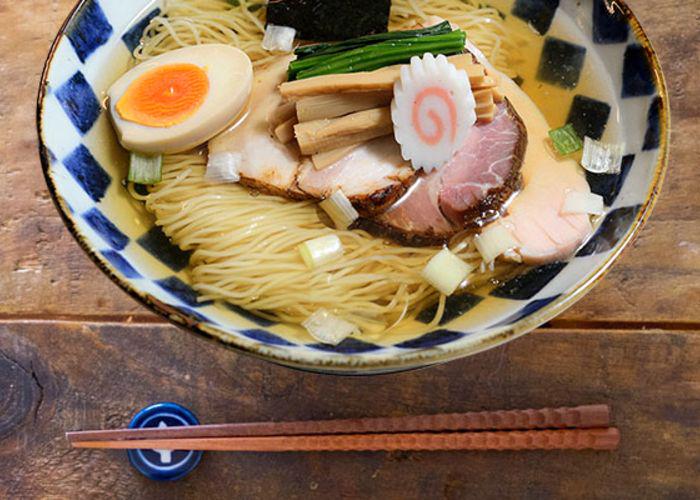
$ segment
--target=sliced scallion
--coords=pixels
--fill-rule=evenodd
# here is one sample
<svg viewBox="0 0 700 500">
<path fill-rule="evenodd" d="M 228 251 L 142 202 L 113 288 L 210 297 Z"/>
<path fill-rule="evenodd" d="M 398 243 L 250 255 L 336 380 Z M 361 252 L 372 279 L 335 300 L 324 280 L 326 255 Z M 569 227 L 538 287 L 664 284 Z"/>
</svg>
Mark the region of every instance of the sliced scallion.
<svg viewBox="0 0 700 500">
<path fill-rule="evenodd" d="M 307 330 L 313 338 L 325 344 L 336 345 L 352 334 L 359 330 L 357 326 L 334 315 L 324 309 L 319 309 L 306 319 L 302 324 Z"/>
<path fill-rule="evenodd" d="M 238 169 L 242 161 L 242 157 L 241 153 L 224 151 L 220 152 L 209 153 L 205 175 L 205 179 L 211 182 L 237 182 L 241 179 Z"/>
<path fill-rule="evenodd" d="M 337 229 L 347 229 L 353 222 L 359 218 L 359 214 L 355 209 L 343 191 L 339 189 L 319 204 L 322 209 L 326 212 L 333 221 Z"/>
<path fill-rule="evenodd" d="M 590 138 L 587 135 L 584 139 L 583 152 L 581 162 L 582 165 L 587 171 L 598 174 L 619 174 L 621 169 L 622 160 L 625 147 L 624 143 L 607 144 Z"/>
<path fill-rule="evenodd" d="M 451 295 L 466 278 L 475 267 L 464 261 L 448 249 L 446 247 L 430 259 L 430 260 L 422 272 L 423 278 L 444 295 Z"/>
<path fill-rule="evenodd" d="M 343 246 L 341 241 L 336 235 L 332 234 L 307 241 L 298 246 L 300 254 L 306 265 L 311 269 L 315 268 L 332 261 L 339 257 L 343 254 Z"/>
<path fill-rule="evenodd" d="M 518 246 L 517 242 L 514 238 L 509 230 L 497 222 L 488 226 L 479 234 L 474 237 L 474 243 L 483 260 L 487 264 L 492 263 L 498 256 L 502 255 Z"/>
<path fill-rule="evenodd" d="M 144 155 L 139 153 L 131 152 L 130 159 L 130 164 L 128 176 L 129 181 L 139 184 L 150 185 L 158 183 L 162 180 L 162 155 Z"/>
<path fill-rule="evenodd" d="M 583 144 L 572 124 L 569 123 L 562 127 L 550 130 L 549 135 L 555 148 L 560 155 L 565 156 L 574 153 L 582 148 Z"/>
<path fill-rule="evenodd" d="M 296 29 L 286 26 L 279 26 L 272 24 L 268 24 L 266 27 L 262 43 L 262 48 L 271 52 L 282 52 L 287 53 L 293 51 L 293 44 L 296 34 Z"/>
</svg>

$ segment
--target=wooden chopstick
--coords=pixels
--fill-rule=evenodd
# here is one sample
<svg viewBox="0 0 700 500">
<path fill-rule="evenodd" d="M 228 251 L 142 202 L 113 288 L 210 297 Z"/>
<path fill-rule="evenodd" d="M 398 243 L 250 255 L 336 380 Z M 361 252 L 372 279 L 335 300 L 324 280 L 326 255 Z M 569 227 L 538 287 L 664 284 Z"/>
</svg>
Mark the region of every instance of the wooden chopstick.
<svg viewBox="0 0 700 500">
<path fill-rule="evenodd" d="M 485 432 L 408 433 L 388 434 L 352 434 L 330 435 L 233 437 L 91 441 L 72 442 L 74 447 L 83 448 L 138 449 L 201 450 L 206 451 L 246 451 L 269 452 L 302 451 L 388 451 L 489 450 L 533 450 L 582 449 L 611 450 L 617 448 L 620 438 L 618 429 L 614 428 L 599 429 L 573 429 Z"/>
<path fill-rule="evenodd" d="M 65 433 L 68 440 L 75 445 L 84 442 L 161 439 L 203 438 L 261 436 L 292 436 L 297 435 L 399 433 L 453 431 L 516 430 L 576 428 L 580 429 L 606 427 L 610 426 L 610 408 L 606 405 L 583 405 L 583 406 L 518 410 L 492 411 L 410 416 L 309 421 L 236 423 L 158 428 L 77 431 Z"/>
</svg>

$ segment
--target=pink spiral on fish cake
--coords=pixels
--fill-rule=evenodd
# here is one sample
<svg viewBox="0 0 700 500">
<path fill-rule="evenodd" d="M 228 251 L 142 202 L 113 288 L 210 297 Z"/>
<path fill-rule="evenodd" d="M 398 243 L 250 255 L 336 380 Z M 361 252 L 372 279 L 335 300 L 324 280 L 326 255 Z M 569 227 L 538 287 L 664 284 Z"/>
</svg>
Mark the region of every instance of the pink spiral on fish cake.
<svg viewBox="0 0 700 500">
<path fill-rule="evenodd" d="M 456 136 L 457 126 L 457 111 L 456 106 L 451 94 L 447 89 L 437 86 L 431 86 L 423 89 L 417 94 L 412 109 L 412 125 L 418 137 L 425 143 L 431 146 L 438 144 L 443 140 L 446 126 L 442 116 L 433 108 L 429 108 L 425 113 L 434 126 L 436 131 L 431 134 L 424 129 L 424 124 L 421 118 L 421 110 L 427 98 L 434 97 L 438 99 L 444 103 L 449 113 L 449 120 L 448 127 L 451 141 L 454 142 Z"/>
<path fill-rule="evenodd" d="M 427 173 L 446 164 L 464 142 L 470 127 L 476 122 L 475 101 L 466 72 L 455 67 L 444 55 L 434 56 L 427 52 L 422 58 L 414 56 L 409 64 L 401 67 L 400 78 L 394 83 L 394 96 L 391 106 L 392 122 L 394 126 L 394 137 L 401 148 L 401 154 L 404 159 L 410 161 L 413 168 L 417 170 L 422 169 Z"/>
</svg>

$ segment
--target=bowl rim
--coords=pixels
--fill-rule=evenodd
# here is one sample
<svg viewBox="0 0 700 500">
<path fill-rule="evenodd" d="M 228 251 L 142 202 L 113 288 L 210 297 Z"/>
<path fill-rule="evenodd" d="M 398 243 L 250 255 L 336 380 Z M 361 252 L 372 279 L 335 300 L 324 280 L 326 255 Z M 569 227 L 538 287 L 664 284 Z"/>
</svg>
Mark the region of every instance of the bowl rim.
<svg viewBox="0 0 700 500">
<path fill-rule="evenodd" d="M 424 368 L 469 356 L 493 348 L 522 336 L 562 313 L 589 292 L 609 271 L 612 265 L 636 238 L 647 221 L 657 201 L 668 167 L 671 121 L 669 99 L 665 79 L 656 52 L 637 18 L 624 0 L 616 0 L 639 43 L 644 49 L 652 68 L 656 88 L 661 101 L 659 121 L 660 125 L 658 156 L 647 194 L 628 230 L 615 247 L 594 269 L 587 279 L 576 288 L 562 294 L 544 307 L 509 326 L 504 327 L 488 336 L 467 341 L 458 348 L 446 350 L 438 347 L 406 352 L 387 359 L 363 360 L 352 355 L 344 355 L 325 360 L 320 354 L 314 361 L 303 355 L 282 355 L 285 349 L 272 349 L 261 344 L 244 344 L 235 337 L 202 324 L 177 309 L 138 289 L 119 277 L 107 262 L 99 256 L 88 240 L 78 229 L 66 202 L 58 190 L 51 173 L 51 162 L 44 138 L 43 104 L 47 93 L 48 75 L 58 46 L 64 37 L 67 27 L 75 17 L 91 0 L 79 0 L 70 11 L 53 40 L 42 69 L 37 96 L 36 117 L 39 156 L 46 184 L 52 199 L 64 223 L 78 244 L 98 268 L 131 297 L 154 313 L 176 326 L 237 352 L 290 368 L 325 374 L 350 375 L 375 375 Z"/>
</svg>

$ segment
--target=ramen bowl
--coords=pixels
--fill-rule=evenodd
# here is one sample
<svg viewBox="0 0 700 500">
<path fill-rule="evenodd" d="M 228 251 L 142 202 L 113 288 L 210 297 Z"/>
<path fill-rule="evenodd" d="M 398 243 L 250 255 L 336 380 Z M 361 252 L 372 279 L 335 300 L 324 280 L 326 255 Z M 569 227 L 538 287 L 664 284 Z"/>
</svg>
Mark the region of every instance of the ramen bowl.
<svg viewBox="0 0 700 500">
<path fill-rule="evenodd" d="M 124 184 L 129 155 L 118 144 L 103 105 L 104 93 L 112 82 L 129 67 L 131 54 L 148 22 L 162 11 L 160 3 L 141 0 L 81 0 L 58 33 L 48 56 L 39 89 L 37 121 L 42 167 L 51 194 L 69 230 L 92 259 L 116 284 L 151 310 L 189 331 L 227 347 L 287 366 L 327 373 L 374 374 L 427 366 L 471 355 L 517 338 L 561 313 L 588 292 L 612 265 L 649 217 L 666 169 L 669 137 L 669 104 L 661 69 L 649 42 L 630 9 L 623 2 L 565 0 L 554 2 L 533 0 L 495 1 L 506 21 L 510 19 L 537 32 L 528 49 L 529 64 L 523 66 L 517 80 L 526 92 L 545 89 L 535 100 L 550 119 L 571 122 L 588 133 L 604 138 L 611 128 L 626 146 L 620 174 L 611 175 L 585 174 L 592 191 L 604 197 L 605 213 L 597 222 L 595 232 L 569 260 L 528 268 L 491 288 L 449 297 L 441 324 L 428 333 L 390 332 L 385 334 L 353 336 L 334 346 L 318 343 L 297 328 L 264 319 L 228 303 L 199 300 L 187 273 L 190 254 L 173 245 L 141 204 L 130 196 Z M 429 322 L 435 312 L 429 308 L 418 314 L 417 320 Z M 598 86 L 585 85 L 586 75 L 596 71 Z"/>
</svg>

